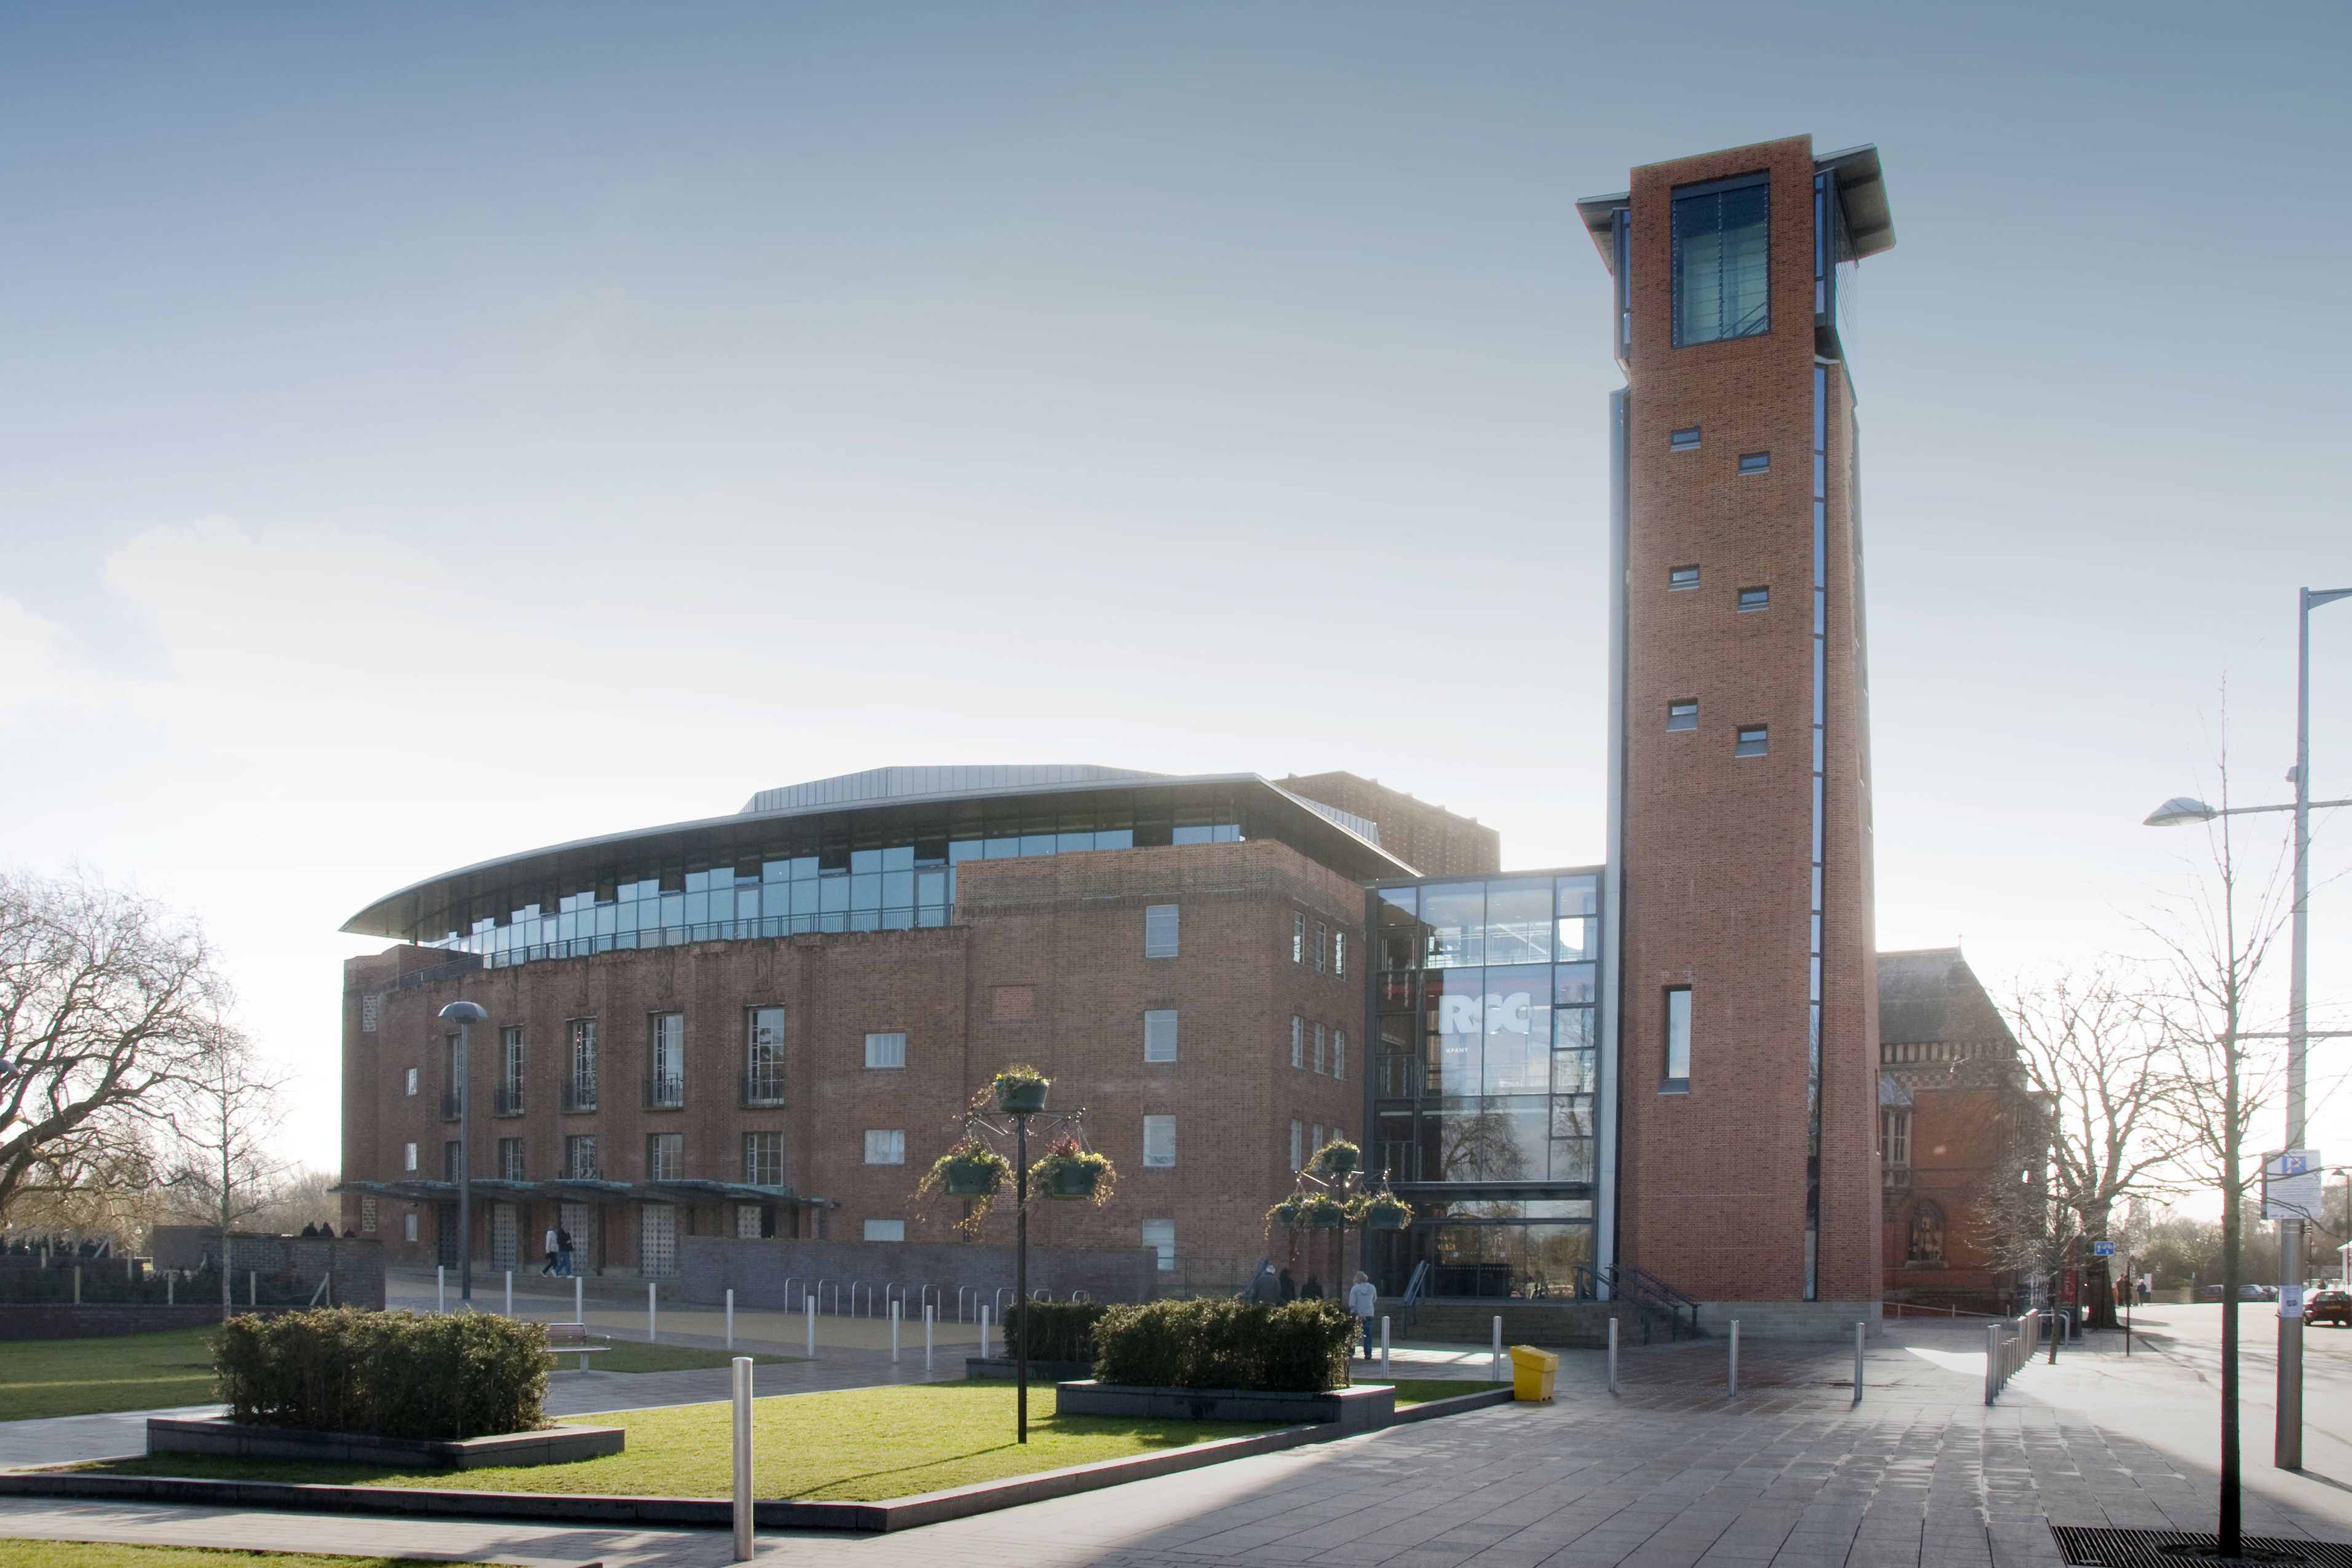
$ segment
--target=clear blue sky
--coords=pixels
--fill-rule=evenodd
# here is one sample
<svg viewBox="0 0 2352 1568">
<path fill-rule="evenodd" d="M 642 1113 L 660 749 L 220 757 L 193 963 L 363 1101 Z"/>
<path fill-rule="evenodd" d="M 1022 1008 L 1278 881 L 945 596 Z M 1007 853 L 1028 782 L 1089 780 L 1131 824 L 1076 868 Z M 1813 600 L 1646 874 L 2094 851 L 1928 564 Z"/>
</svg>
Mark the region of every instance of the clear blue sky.
<svg viewBox="0 0 2352 1568">
<path fill-rule="evenodd" d="M 388 888 L 469 859 L 572 836 L 731 810 L 757 787 L 889 762 L 1076 761 L 1183 771 L 1355 769 L 1499 825 L 1511 865 L 1590 861 L 1600 851 L 1606 284 L 1570 205 L 1643 162 L 1792 133 L 1883 148 L 1899 242 L 1849 290 L 1864 445 L 1882 946 L 1965 943 L 1985 973 L 2121 946 L 2185 842 L 2136 826 L 2161 797 L 2209 783 L 2225 678 L 2241 797 L 2276 795 L 2290 755 L 2294 587 L 2352 584 L 2343 500 L 2347 12 L 2320 5 L 1248 5 L 11 6 L 0 16 L 0 802 L 12 863 L 89 867 L 199 910 L 215 929 L 257 1032 L 308 1072 L 302 1152 L 331 1163 L 341 920 Z M 2317 621 L 2317 784 L 2352 795 L 2352 603 Z M 2352 883 L 2316 900 L 2320 1007 L 2352 1014 Z M 2352 864 L 2333 826 L 2316 857 L 2323 879 Z"/>
</svg>

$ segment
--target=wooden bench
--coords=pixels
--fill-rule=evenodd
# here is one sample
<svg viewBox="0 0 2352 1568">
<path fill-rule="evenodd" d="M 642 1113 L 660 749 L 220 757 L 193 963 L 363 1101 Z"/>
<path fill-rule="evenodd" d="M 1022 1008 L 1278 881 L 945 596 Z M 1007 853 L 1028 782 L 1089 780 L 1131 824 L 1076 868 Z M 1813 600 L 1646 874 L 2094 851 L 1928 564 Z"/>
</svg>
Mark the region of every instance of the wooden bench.
<svg viewBox="0 0 2352 1568">
<path fill-rule="evenodd" d="M 544 1325 L 547 1340 L 547 1353 L 556 1356 L 576 1354 L 579 1358 L 577 1370 L 589 1370 L 589 1356 L 611 1349 L 610 1342 L 590 1342 L 587 1325 L 577 1322 L 551 1322 Z"/>
</svg>

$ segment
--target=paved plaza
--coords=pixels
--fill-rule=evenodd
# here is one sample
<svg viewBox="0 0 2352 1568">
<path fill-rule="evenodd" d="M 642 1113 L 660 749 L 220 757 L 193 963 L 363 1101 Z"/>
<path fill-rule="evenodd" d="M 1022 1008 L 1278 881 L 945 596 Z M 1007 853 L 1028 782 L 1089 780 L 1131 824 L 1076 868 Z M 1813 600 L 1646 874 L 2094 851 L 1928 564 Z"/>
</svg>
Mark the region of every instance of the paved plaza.
<svg viewBox="0 0 2352 1568">
<path fill-rule="evenodd" d="M 1744 1345 L 1739 1400 L 1726 1400 L 1721 1340 L 1626 1352 L 1619 1395 L 1609 1394 L 1598 1353 L 1569 1352 L 1554 1405 L 1508 1405 L 882 1537 L 763 1534 L 763 1563 L 1170 1566 L 1327 1563 L 1358 1568 L 1559 1568 L 1918 1564 L 1925 1568 L 2058 1563 L 2048 1523 L 2211 1529 L 2218 1308 L 2153 1309 L 2128 1360 L 2114 1333 L 2025 1369 L 1990 1411 L 1982 1405 L 1982 1329 L 1904 1322 L 1870 1344 L 1861 1405 L 1853 1402 L 1850 1346 Z M 0 1499 L 0 1535 L 480 1557 L 501 1561 L 715 1565 L 730 1557 L 725 1532 L 452 1522 Z M 2292 1476 L 2269 1468 L 2271 1316 L 2248 1308 L 2246 1528 L 2252 1533 L 2352 1539 L 2352 1332 L 2310 1332 L 2308 1471 Z M 1414 1373 L 1483 1374 L 1486 1353 L 1431 1349 Z"/>
</svg>

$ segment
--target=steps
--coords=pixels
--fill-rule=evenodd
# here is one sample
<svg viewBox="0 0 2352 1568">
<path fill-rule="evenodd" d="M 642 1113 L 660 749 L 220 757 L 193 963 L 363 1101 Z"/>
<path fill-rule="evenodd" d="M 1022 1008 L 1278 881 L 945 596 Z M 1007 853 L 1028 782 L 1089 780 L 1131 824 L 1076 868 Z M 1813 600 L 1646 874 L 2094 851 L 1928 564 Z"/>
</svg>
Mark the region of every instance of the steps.
<svg viewBox="0 0 2352 1568">
<path fill-rule="evenodd" d="M 1607 1344 L 1607 1322 L 1612 1316 L 1620 1320 L 1620 1344 L 1633 1346 L 1645 1342 L 1642 1313 L 1630 1303 L 1577 1300 L 1535 1300 L 1511 1299 L 1425 1300 L 1417 1304 L 1413 1325 L 1408 1331 L 1402 1323 L 1401 1305 L 1391 1298 L 1381 1302 L 1381 1310 L 1395 1317 L 1394 1332 L 1419 1341 L 1484 1345 L 1490 1343 L 1494 1318 L 1502 1318 L 1505 1346 L 1519 1342 L 1549 1347 L 1597 1348 Z M 1660 1318 L 1652 1330 L 1662 1341 L 1668 1331 Z"/>
</svg>

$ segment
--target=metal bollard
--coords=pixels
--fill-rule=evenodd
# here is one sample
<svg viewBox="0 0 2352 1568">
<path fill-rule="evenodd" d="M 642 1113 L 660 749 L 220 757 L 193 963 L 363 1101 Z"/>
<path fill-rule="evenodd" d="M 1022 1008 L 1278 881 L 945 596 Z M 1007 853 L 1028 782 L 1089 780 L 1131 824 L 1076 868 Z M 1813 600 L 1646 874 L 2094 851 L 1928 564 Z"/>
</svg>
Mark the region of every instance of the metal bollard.
<svg viewBox="0 0 2352 1568">
<path fill-rule="evenodd" d="M 1984 1404 L 1989 1406 L 1994 1404 L 1999 1389 L 1999 1373 L 2001 1357 L 2001 1338 L 1998 1323 L 1988 1323 L 1986 1327 L 1987 1341 Z"/>
<path fill-rule="evenodd" d="M 980 1359 L 984 1360 L 989 1358 L 990 1337 L 989 1332 L 992 1307 L 986 1303 L 980 1307 L 979 1325 L 980 1331 Z"/>
<path fill-rule="evenodd" d="M 583 1303 L 583 1278 L 574 1275 L 574 1321 L 584 1324 Z"/>
<path fill-rule="evenodd" d="M 1864 1352 L 1866 1323 L 1858 1321 L 1855 1325 L 1854 1334 L 1853 1384 L 1853 1403 L 1857 1405 L 1862 1402 L 1864 1388 Z"/>
<path fill-rule="evenodd" d="M 436 1266 L 436 1313 L 446 1313 L 446 1266 Z"/>
<path fill-rule="evenodd" d="M 504 1315 L 511 1318 L 513 1314 L 513 1271 L 509 1269 L 504 1272 Z"/>
<path fill-rule="evenodd" d="M 1608 1319 L 1607 1391 L 1613 1395 L 1619 1394 L 1618 1366 L 1619 1321 L 1613 1314 Z"/>
<path fill-rule="evenodd" d="M 167 1307 L 175 1304 L 176 1270 L 166 1271 L 167 1299 Z"/>
<path fill-rule="evenodd" d="M 888 1303 L 890 1332 L 890 1360 L 894 1366 L 899 1362 L 900 1303 L 894 1300 Z"/>
<path fill-rule="evenodd" d="M 1384 1378 L 1391 1376 L 1391 1318 L 1384 1314 L 1381 1319 L 1381 1374 Z"/>
<path fill-rule="evenodd" d="M 657 1342 L 656 1285 L 649 1280 L 646 1287 L 647 1296 L 646 1300 L 648 1330 L 648 1343 Z"/>
<path fill-rule="evenodd" d="M 804 1295 L 804 1311 L 806 1331 L 805 1356 L 813 1361 L 815 1356 L 815 1304 L 814 1294 Z"/>
<path fill-rule="evenodd" d="M 248 1271 L 248 1304 L 249 1308 L 257 1306 L 257 1271 Z"/>
<path fill-rule="evenodd" d="M 933 1371 L 934 1358 L 934 1331 L 937 1310 L 936 1304 L 926 1303 L 924 1307 L 924 1325 L 925 1334 L 924 1355 L 924 1367 L 927 1374 Z"/>
<path fill-rule="evenodd" d="M 1496 1314 L 1492 1320 L 1492 1340 L 1490 1382 L 1503 1382 L 1502 1317 Z"/>
<path fill-rule="evenodd" d="M 78 1306 L 81 1303 L 82 1269 L 79 1263 L 72 1268 L 72 1303 Z"/>
<path fill-rule="evenodd" d="M 734 1292 L 730 1287 L 725 1292 L 725 1348 L 730 1351 L 733 1350 L 734 1329 Z"/>
<path fill-rule="evenodd" d="M 732 1484 L 733 1561 L 750 1561 L 753 1554 L 752 1399 L 753 1395 L 753 1359 L 740 1355 L 731 1360 L 733 1463 Z"/>
<path fill-rule="evenodd" d="M 1728 1360 L 1728 1391 L 1727 1397 L 1737 1399 L 1738 1393 L 1738 1370 L 1739 1321 L 1732 1320 L 1730 1323 Z"/>
</svg>

